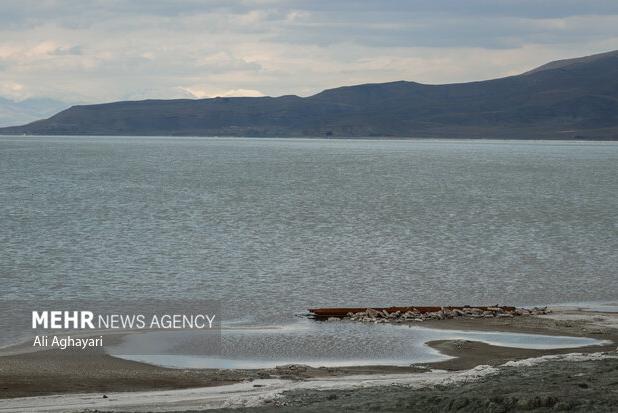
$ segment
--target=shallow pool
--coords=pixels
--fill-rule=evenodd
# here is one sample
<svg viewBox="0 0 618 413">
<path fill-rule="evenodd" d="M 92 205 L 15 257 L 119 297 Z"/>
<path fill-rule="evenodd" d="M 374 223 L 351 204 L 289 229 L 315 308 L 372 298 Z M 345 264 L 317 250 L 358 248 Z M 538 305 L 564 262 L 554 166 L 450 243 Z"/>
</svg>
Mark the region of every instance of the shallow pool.
<svg viewBox="0 0 618 413">
<path fill-rule="evenodd" d="M 569 348 L 604 344 L 608 342 L 588 338 L 500 332 L 445 330 L 432 329 L 414 325 L 366 324 L 346 321 L 328 322 L 317 322 L 309 320 L 300 320 L 295 323 L 282 326 L 243 327 L 235 326 L 224 328 L 221 333 L 221 347 L 218 354 L 198 355 L 181 355 L 176 349 L 190 347 L 189 341 L 200 339 L 194 335 L 184 335 L 167 332 L 153 332 L 128 335 L 121 344 L 106 349 L 110 354 L 123 358 L 171 367 L 189 368 L 265 368 L 294 363 L 316 366 L 385 365 L 403 365 L 444 360 L 449 358 L 428 346 L 427 342 L 436 340 L 457 339 L 478 341 L 500 346 L 535 349 Z M 139 354 L 141 349 L 149 354 Z"/>
</svg>

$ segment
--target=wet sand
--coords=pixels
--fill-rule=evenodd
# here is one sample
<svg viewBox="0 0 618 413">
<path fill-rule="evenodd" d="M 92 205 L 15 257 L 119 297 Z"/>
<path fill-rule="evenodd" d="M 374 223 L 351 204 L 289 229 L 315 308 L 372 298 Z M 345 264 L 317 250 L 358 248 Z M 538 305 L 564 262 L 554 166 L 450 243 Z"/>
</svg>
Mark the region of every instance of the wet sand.
<svg viewBox="0 0 618 413">
<path fill-rule="evenodd" d="M 72 393 L 97 393 L 101 395 L 111 392 L 127 392 L 208 387 L 267 379 L 304 380 L 355 375 L 401 374 L 426 372 L 430 369 L 459 370 L 469 369 L 479 365 L 500 365 L 511 360 L 518 360 L 550 354 L 608 352 L 615 351 L 618 340 L 618 329 L 613 327 L 618 319 L 617 313 L 592 313 L 575 310 L 569 310 L 542 317 L 530 316 L 507 319 L 460 319 L 423 322 L 423 327 L 465 330 L 484 330 L 593 337 L 597 339 L 614 341 L 611 345 L 594 346 L 572 349 L 535 350 L 494 346 L 478 342 L 455 340 L 431 342 L 431 346 L 455 358 L 440 362 L 404 367 L 381 366 L 333 367 L 316 368 L 294 365 L 265 369 L 169 369 L 115 358 L 105 354 L 101 351 L 73 352 L 54 350 L 9 355 L 0 357 L 0 398 L 10 398 Z"/>
<path fill-rule="evenodd" d="M 84 352 L 69 352 L 57 350 L 51 350 L 0 357 L 0 398 L 9 398 L 68 393 L 76 393 L 134 391 L 156 390 L 216 386 L 259 379 L 280 379 L 301 380 L 321 377 L 372 374 L 425 372 L 423 368 L 413 367 L 379 366 L 323 367 L 316 368 L 302 365 L 289 365 L 266 369 L 180 369 L 166 368 L 112 357 L 100 351 Z"/>
</svg>

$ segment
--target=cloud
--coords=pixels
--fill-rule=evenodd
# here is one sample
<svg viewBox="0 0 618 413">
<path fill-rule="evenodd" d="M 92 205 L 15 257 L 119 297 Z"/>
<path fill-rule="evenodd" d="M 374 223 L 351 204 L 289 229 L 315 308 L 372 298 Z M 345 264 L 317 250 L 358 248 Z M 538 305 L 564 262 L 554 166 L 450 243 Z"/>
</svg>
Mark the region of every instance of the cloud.
<svg viewBox="0 0 618 413">
<path fill-rule="evenodd" d="M 21 84 L 13 82 L 0 82 L 0 96 L 14 100 L 21 100 L 25 98 L 29 97 L 27 89 Z"/>
<path fill-rule="evenodd" d="M 445 0 L 440 2 L 415 0 L 386 0 L 379 2 L 361 2 L 349 0 L 243 0 L 239 1 L 219 0 L 153 0 L 148 2 L 85 0 L 24 0 L 3 5 L 0 21 L 0 96 L 15 98 L 42 96 L 73 102 L 97 102 L 124 99 L 207 97 L 213 96 L 309 94 L 338 85 L 406 79 L 429 83 L 470 81 L 514 74 L 555 59 L 573 57 L 618 48 L 618 1 L 534 0 Z"/>
<path fill-rule="evenodd" d="M 82 49 L 80 45 L 76 45 L 74 46 L 70 46 L 64 47 L 60 46 L 49 52 L 49 54 L 58 56 L 67 55 L 81 55 L 82 53 Z"/>
<path fill-rule="evenodd" d="M 210 89 L 206 88 L 202 88 L 198 87 L 180 87 L 180 89 L 185 91 L 189 93 L 192 97 L 197 98 L 228 97 L 255 97 L 266 96 L 262 92 L 258 90 L 248 89 L 234 89 L 223 91 L 214 91 Z"/>
<path fill-rule="evenodd" d="M 256 90 L 248 89 L 231 89 L 233 90 L 228 90 L 220 94 L 216 94 L 216 96 L 225 97 L 256 97 L 265 96 L 265 94 L 260 91 Z"/>
</svg>

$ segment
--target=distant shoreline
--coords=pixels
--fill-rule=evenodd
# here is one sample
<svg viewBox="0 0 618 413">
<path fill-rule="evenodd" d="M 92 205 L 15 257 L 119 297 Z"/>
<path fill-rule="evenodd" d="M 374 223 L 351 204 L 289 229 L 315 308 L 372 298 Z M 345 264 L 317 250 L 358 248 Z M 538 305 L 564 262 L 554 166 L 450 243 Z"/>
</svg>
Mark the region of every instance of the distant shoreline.
<svg viewBox="0 0 618 413">
<path fill-rule="evenodd" d="M 618 142 L 618 136 L 603 138 L 598 138 L 592 137 L 588 138 L 582 137 L 566 138 L 562 137 L 532 138 L 515 138 L 509 137 L 505 138 L 485 137 L 437 137 L 425 136 L 409 137 L 387 136 L 350 136 L 346 137 L 340 136 L 335 137 L 313 136 L 245 136 L 227 135 L 223 136 L 215 135 L 127 135 L 119 134 L 115 135 L 105 134 L 23 134 L 3 133 L 0 129 L 0 138 L 4 137 L 17 138 L 34 138 L 45 137 L 54 138 L 58 137 L 77 138 L 144 138 L 187 139 L 241 139 L 262 140 L 277 139 L 286 140 L 331 140 L 335 141 L 358 140 L 385 141 L 411 141 L 415 140 L 430 141 L 452 141 L 456 142 L 463 141 L 531 142 L 604 142 Z"/>
<path fill-rule="evenodd" d="M 19 126 L 0 128 L 0 134 L 71 135 L 125 135 L 284 137 L 318 137 L 331 138 L 360 137 L 400 137 L 420 136 L 436 138 L 541 139 L 618 140 L 618 125 L 616 97 L 618 50 L 595 55 L 552 62 L 518 75 L 483 81 L 434 85 L 402 80 L 380 83 L 368 83 L 334 88 L 306 97 L 293 95 L 252 97 L 221 97 L 198 99 L 153 99 L 72 106 L 50 117 Z"/>
</svg>

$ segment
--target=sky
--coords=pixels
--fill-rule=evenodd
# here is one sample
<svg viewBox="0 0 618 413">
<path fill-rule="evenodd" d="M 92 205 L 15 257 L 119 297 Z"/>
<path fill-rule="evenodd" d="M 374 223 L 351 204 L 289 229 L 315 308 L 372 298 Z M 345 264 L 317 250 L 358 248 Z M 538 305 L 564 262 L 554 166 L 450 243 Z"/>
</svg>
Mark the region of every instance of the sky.
<svg viewBox="0 0 618 413">
<path fill-rule="evenodd" d="M 145 1 L 99 0 L 0 0 L 0 97 L 18 101 L 29 98 L 48 98 L 75 103 L 91 103 L 152 98 L 199 98 L 219 96 L 310 95 L 328 88 L 354 84 L 405 80 L 435 84 L 480 80 L 517 74 L 550 61 L 618 49 L 618 0 L 440 0 L 426 1 L 406 0 L 355 1 L 339 0 L 227 0 L 151 0 Z"/>
</svg>

